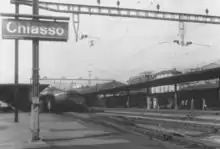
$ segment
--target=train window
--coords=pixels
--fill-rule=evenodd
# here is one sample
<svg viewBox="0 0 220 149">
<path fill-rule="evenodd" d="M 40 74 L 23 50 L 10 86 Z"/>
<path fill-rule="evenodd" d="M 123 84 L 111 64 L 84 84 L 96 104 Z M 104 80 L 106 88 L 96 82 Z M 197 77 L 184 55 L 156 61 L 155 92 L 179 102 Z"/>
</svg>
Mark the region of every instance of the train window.
<svg viewBox="0 0 220 149">
<path fill-rule="evenodd" d="M 160 87 L 157 87 L 157 88 L 156 92 L 159 93 L 160 91 Z"/>
<path fill-rule="evenodd" d="M 155 87 L 152 87 L 151 90 L 152 93 L 155 93 Z"/>
<path fill-rule="evenodd" d="M 168 92 L 169 92 L 173 91 L 171 89 L 171 85 L 168 85 Z"/>
<path fill-rule="evenodd" d="M 177 91 L 181 90 L 180 89 L 180 86 L 178 84 L 177 86 Z"/>
<path fill-rule="evenodd" d="M 78 93 L 70 91 L 68 92 L 67 93 L 68 98 L 69 97 L 73 97 L 78 96 Z"/>
<path fill-rule="evenodd" d="M 165 88 L 165 92 L 168 92 L 168 86 L 166 84 Z"/>
</svg>

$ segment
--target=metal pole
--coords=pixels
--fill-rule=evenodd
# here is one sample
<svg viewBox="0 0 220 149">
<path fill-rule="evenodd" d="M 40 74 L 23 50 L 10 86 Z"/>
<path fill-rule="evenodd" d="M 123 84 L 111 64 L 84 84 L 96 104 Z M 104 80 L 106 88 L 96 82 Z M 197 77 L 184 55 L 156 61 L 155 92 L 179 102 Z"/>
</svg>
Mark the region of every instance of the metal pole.
<svg viewBox="0 0 220 149">
<path fill-rule="evenodd" d="M 174 87 L 174 109 L 177 110 L 178 110 L 178 100 L 177 97 L 178 99 L 177 94 L 177 84 L 175 84 Z"/>
<path fill-rule="evenodd" d="M 131 104 L 129 103 L 131 102 L 130 99 L 131 101 L 130 96 L 130 91 L 128 89 L 127 96 L 127 108 L 131 108 L 130 107 Z"/>
<path fill-rule="evenodd" d="M 218 77 L 218 89 L 217 90 L 218 99 L 217 102 L 218 100 L 217 104 L 219 109 L 220 105 L 220 77 Z"/>
<path fill-rule="evenodd" d="M 148 106 L 149 108 L 149 93 L 150 95 L 149 91 L 149 87 L 145 88 L 145 98 L 144 96 L 146 105 L 144 112 L 144 116 L 147 111 L 148 110 L 149 110 Z"/>
<path fill-rule="evenodd" d="M 17 123 L 18 121 L 18 107 L 16 106 L 18 106 L 17 102 L 18 104 L 17 94 L 18 96 L 18 81 L 19 77 L 18 77 L 19 57 L 18 51 L 19 49 L 19 40 L 17 39 L 15 39 L 15 73 L 14 71 L 15 75 L 14 78 L 15 83 L 14 98 L 15 107 L 14 114 L 14 122 Z M 15 4 L 15 13 L 18 14 L 19 12 L 19 4 Z M 15 19 L 18 19 L 18 17 L 15 17 Z"/>
<path fill-rule="evenodd" d="M 32 55 L 33 59 L 33 70 L 32 75 L 33 73 L 32 90 L 32 106 L 31 110 L 32 130 L 32 141 L 36 141 L 40 139 L 39 136 L 40 129 L 39 128 L 39 41 L 38 39 L 34 39 L 32 42 L 33 46 L 33 51 Z M 39 11 L 38 0 L 33 0 L 33 15 L 38 15 L 39 13 Z M 37 20 L 36 18 L 33 19 Z"/>
</svg>

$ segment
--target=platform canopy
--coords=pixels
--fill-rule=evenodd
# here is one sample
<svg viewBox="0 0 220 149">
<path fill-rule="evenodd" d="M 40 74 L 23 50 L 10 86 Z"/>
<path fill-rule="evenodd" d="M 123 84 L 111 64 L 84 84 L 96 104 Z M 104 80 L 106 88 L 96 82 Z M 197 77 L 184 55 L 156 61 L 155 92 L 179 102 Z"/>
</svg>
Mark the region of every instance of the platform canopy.
<svg viewBox="0 0 220 149">
<path fill-rule="evenodd" d="M 183 83 L 188 82 L 199 81 L 204 80 L 215 79 L 220 77 L 220 68 L 212 68 L 214 69 L 200 70 L 202 71 L 190 72 L 185 74 L 181 74 L 169 77 L 159 79 L 148 81 L 141 83 L 129 85 L 125 85 L 117 87 L 114 87 L 106 89 L 100 89 L 97 91 L 92 91 L 82 92 L 82 94 L 101 94 L 116 93 L 122 91 L 126 91 L 138 89 L 151 87 L 158 86 L 169 85 Z"/>
</svg>

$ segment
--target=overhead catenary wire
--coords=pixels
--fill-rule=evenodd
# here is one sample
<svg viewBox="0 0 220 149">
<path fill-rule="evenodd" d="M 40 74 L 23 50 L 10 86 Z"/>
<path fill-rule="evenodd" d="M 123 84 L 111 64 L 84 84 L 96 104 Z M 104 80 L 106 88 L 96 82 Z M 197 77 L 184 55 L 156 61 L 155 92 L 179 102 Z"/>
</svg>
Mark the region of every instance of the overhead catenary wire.
<svg viewBox="0 0 220 149">
<path fill-rule="evenodd" d="M 129 32 L 129 28 L 127 27 L 126 26 L 125 33 L 120 37 L 122 38 L 120 38 L 116 41 L 114 45 L 117 45 L 115 44 L 117 43 L 121 43 L 126 36 Z M 113 23 L 118 26 L 119 22 L 121 22 L 125 19 L 123 18 L 118 19 L 116 22 Z M 150 0 L 150 4 L 148 5 L 147 9 L 153 5 L 155 1 L 156 0 Z M 137 1 L 136 4 L 141 4 L 141 1 Z M 110 50 L 114 49 L 111 47 L 113 46 L 111 43 L 112 46 L 108 49 L 112 49 Z M 113 24 L 112 29 L 114 26 Z M 119 4 L 120 6 L 120 3 Z"/>
</svg>

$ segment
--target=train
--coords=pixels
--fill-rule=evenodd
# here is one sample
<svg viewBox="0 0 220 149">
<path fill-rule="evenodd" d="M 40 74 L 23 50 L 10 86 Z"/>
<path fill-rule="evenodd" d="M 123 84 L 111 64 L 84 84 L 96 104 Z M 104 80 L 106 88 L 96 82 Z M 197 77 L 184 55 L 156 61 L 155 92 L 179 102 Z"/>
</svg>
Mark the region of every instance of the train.
<svg viewBox="0 0 220 149">
<path fill-rule="evenodd" d="M 41 112 L 61 113 L 64 112 L 89 112 L 90 110 L 86 103 L 86 97 L 85 97 L 75 90 L 69 90 L 67 91 L 63 90 L 53 87 L 48 87 L 41 92 L 39 97 L 40 102 L 40 106 Z"/>
<path fill-rule="evenodd" d="M 123 85 L 127 85 L 120 82 L 114 80 L 114 81 L 102 84 L 97 84 L 97 85 L 80 88 L 71 89 L 67 90 L 63 90 L 55 87 L 48 87 L 43 90 L 40 94 L 40 107 L 42 112 L 60 113 L 65 112 L 102 112 L 102 110 L 100 109 L 95 108 L 92 106 L 98 106 L 103 105 L 103 101 L 97 96 L 95 95 L 85 95 L 84 93 L 88 92 L 92 92 L 96 91 L 100 89 L 105 89 L 119 86 Z"/>
</svg>

